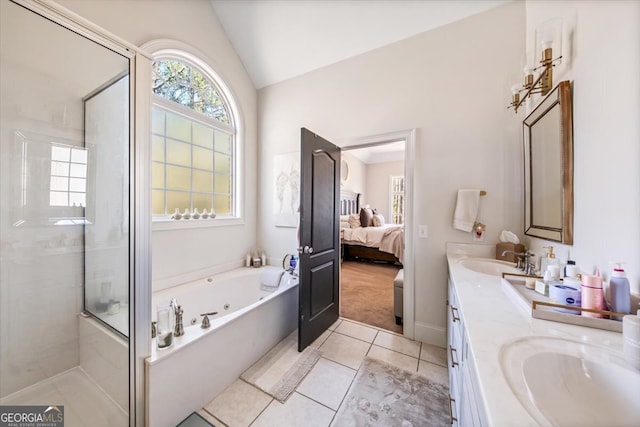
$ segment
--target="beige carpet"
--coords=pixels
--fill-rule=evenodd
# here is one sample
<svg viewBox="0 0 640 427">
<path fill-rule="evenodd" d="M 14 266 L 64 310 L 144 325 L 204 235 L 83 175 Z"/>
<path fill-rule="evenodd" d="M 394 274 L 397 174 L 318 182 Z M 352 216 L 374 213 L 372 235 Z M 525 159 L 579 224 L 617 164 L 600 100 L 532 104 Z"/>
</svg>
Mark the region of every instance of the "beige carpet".
<svg viewBox="0 0 640 427">
<path fill-rule="evenodd" d="M 402 326 L 395 324 L 395 318 L 393 306 L 393 281 L 400 267 L 389 264 L 381 264 L 353 261 L 346 261 L 342 263 L 340 305 L 340 315 L 343 317 L 395 332 L 402 333 Z"/>
<path fill-rule="evenodd" d="M 393 366 L 375 359 L 366 358 L 357 375 L 334 420 L 333 427 L 374 426 L 427 426 L 431 427 L 444 426 L 450 426 L 450 419 L 448 393 L 448 387 L 442 384 Z"/>
<path fill-rule="evenodd" d="M 294 331 L 241 375 L 241 379 L 255 386 L 283 403 L 295 389 L 300 382 L 313 367 L 320 357 L 320 353 L 316 348 L 309 347 L 298 353 L 297 331 Z"/>
</svg>

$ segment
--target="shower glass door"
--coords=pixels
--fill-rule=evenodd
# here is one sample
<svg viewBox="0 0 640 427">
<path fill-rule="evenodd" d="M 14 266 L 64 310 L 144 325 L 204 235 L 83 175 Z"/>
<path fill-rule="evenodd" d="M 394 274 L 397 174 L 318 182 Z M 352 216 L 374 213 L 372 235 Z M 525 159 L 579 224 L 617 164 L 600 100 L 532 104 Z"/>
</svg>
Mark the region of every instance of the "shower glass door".
<svg viewBox="0 0 640 427">
<path fill-rule="evenodd" d="M 40 405 L 64 413 L 64 426 L 129 426 L 129 338 L 130 240 L 130 59 L 116 49 L 106 47 L 85 32 L 73 31 L 14 2 L 2 0 L 0 4 L 0 229 L 0 408 L 4 412 L 17 405 Z"/>
</svg>

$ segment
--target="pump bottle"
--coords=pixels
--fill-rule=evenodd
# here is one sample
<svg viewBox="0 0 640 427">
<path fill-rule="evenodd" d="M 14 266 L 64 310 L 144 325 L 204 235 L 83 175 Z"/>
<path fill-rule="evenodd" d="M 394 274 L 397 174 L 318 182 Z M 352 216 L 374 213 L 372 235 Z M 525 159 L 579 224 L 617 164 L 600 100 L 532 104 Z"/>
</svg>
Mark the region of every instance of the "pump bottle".
<svg viewBox="0 0 640 427">
<path fill-rule="evenodd" d="M 547 249 L 547 253 L 540 259 L 540 271 L 543 276 L 548 269 L 548 265 L 559 265 L 555 257 L 554 250 L 553 246 L 545 246 L 544 249 Z"/>
<path fill-rule="evenodd" d="M 614 266 L 609 283 L 610 305 L 611 310 L 618 313 L 629 314 L 631 309 L 630 292 L 630 285 L 625 272 L 622 267 L 623 262 L 613 262 Z M 621 321 L 623 317 L 612 317 L 613 319 Z"/>
</svg>

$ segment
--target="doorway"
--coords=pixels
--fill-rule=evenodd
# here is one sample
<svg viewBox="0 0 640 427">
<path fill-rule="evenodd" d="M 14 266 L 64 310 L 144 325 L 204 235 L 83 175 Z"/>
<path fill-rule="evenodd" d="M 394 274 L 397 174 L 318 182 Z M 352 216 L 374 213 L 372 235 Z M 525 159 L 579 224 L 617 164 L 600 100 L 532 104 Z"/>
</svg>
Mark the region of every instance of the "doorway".
<svg viewBox="0 0 640 427">
<path fill-rule="evenodd" d="M 344 317 L 401 334 L 413 339 L 413 283 L 406 284 L 407 268 L 412 269 L 412 249 L 410 241 L 412 220 L 411 209 L 413 164 L 412 159 L 414 131 L 407 131 L 358 139 L 342 147 L 343 151 L 341 170 L 341 189 L 346 199 L 354 199 L 358 215 L 362 209 L 374 212 L 374 221 L 365 225 L 366 213 L 359 224 L 354 217 L 354 209 L 349 210 L 352 222 L 347 225 L 345 212 L 341 212 L 342 255 L 340 287 L 340 314 Z M 395 238 L 395 245 L 389 243 L 389 238 Z"/>
</svg>

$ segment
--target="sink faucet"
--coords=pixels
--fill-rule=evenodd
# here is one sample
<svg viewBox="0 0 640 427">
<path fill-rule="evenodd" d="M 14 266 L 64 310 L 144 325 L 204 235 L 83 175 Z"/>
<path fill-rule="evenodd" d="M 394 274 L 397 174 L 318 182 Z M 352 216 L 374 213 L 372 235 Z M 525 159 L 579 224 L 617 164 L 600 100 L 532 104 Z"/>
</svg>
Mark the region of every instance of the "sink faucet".
<svg viewBox="0 0 640 427">
<path fill-rule="evenodd" d="M 512 254 L 518 257 L 517 260 L 516 268 L 522 270 L 525 274 L 529 275 L 534 274 L 535 270 L 535 265 L 529 262 L 529 258 L 536 255 L 527 249 L 524 252 L 520 253 L 510 250 L 505 250 L 501 253 L 503 257 L 508 254 Z"/>
</svg>

